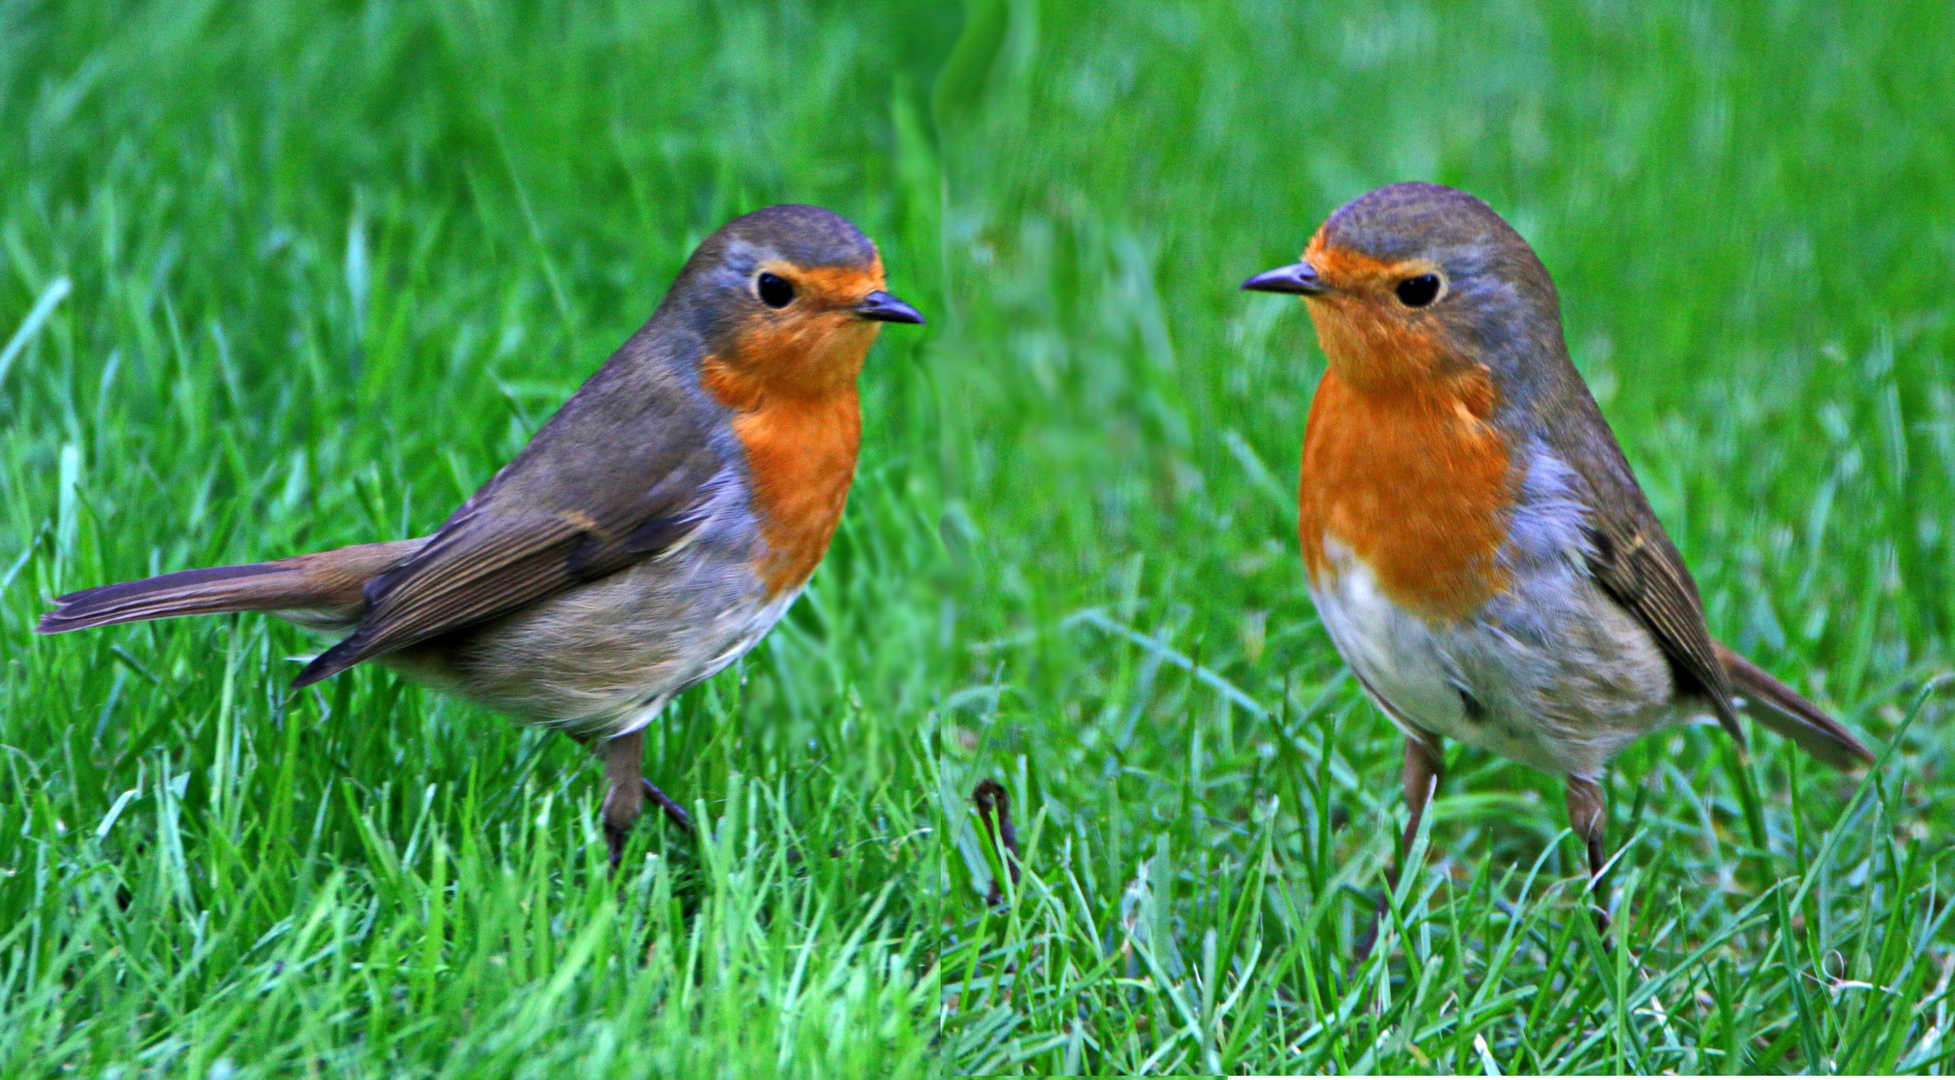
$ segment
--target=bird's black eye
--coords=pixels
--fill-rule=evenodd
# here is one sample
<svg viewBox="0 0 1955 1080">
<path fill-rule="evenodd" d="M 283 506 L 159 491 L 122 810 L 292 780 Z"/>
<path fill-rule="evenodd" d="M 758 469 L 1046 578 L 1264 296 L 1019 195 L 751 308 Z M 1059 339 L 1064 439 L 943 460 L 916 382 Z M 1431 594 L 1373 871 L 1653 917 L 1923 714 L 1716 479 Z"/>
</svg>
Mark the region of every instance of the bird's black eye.
<svg viewBox="0 0 1955 1080">
<path fill-rule="evenodd" d="M 764 272 L 759 275 L 756 283 L 757 293 L 763 302 L 772 308 L 783 308 L 793 301 L 795 294 L 793 286 L 783 278 L 770 272 Z"/>
<path fill-rule="evenodd" d="M 1404 279 L 1395 288 L 1395 294 L 1404 305 L 1414 308 L 1424 307 L 1432 303 L 1439 294 L 1441 286 L 1440 278 L 1435 274 L 1427 273 Z"/>
</svg>

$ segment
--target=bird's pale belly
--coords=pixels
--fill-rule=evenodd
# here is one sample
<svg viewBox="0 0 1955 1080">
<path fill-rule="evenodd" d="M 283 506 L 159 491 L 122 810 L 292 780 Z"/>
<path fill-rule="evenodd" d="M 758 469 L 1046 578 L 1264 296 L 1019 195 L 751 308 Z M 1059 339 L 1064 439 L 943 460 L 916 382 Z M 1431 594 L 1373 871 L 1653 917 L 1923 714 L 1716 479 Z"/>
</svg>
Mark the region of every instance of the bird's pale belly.
<svg viewBox="0 0 1955 1080">
<path fill-rule="evenodd" d="M 786 611 L 801 590 L 788 588 L 772 596 L 747 564 L 686 558 L 655 560 L 555 596 L 507 617 L 386 657 L 379 661 L 411 678 L 461 694 L 493 710 L 524 720 L 559 727 L 581 737 L 611 738 L 644 728 L 672 696 L 720 671 L 755 645 Z"/>
<path fill-rule="evenodd" d="M 1617 751 L 1649 730 L 1690 718 L 1691 710 L 1677 706 L 1669 663 L 1647 631 L 1575 567 L 1560 564 L 1515 577 L 1506 589 L 1466 619 L 1430 621 L 1401 607 L 1381 590 L 1375 574 L 1340 543 L 1325 541 L 1326 566 L 1311 587 L 1322 622 L 1341 655 L 1396 724 L 1460 741 L 1551 773 L 1594 777 Z"/>
</svg>

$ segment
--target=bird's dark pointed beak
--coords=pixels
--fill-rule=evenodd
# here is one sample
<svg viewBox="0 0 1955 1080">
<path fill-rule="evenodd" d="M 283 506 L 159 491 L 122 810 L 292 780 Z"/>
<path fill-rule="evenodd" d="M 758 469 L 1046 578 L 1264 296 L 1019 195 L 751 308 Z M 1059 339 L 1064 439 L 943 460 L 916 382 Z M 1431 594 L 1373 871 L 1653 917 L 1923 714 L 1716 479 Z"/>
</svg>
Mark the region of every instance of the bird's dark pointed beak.
<svg viewBox="0 0 1955 1080">
<path fill-rule="evenodd" d="M 1296 263 L 1263 272 L 1248 279 L 1239 287 L 1243 290 L 1293 294 L 1305 296 L 1320 295 L 1329 291 L 1329 287 L 1321 280 L 1313 266 L 1305 260 Z"/>
<path fill-rule="evenodd" d="M 874 290 L 852 309 L 859 316 L 866 319 L 893 323 L 924 324 L 925 320 L 922 314 L 909 304 L 882 290 Z"/>
</svg>

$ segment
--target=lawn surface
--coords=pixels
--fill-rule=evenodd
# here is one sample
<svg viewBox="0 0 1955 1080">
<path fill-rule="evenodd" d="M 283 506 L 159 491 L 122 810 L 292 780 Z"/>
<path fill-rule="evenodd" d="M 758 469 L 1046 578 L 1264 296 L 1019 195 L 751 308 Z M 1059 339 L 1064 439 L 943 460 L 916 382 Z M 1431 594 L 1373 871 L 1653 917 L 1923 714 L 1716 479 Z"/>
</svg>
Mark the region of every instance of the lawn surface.
<svg viewBox="0 0 1955 1080">
<path fill-rule="evenodd" d="M 1955 14 L 1942 4 L 1720 10 L 1668 5 L 1076 5 L 1000 0 L 939 9 L 875 5 L 0 3 L 0 1075 L 912 1076 L 964 1072 L 1949 1070 L 1954 688 L 1914 710 L 1955 632 L 1955 66 Z M 1348 965 L 1402 817 L 1398 739 L 1342 671 L 1305 594 L 1293 531 L 1297 446 L 1322 356 L 1296 302 L 1234 291 L 1246 274 L 1292 259 L 1325 213 L 1374 185 L 1412 177 L 1472 189 L 1517 225 L 1558 279 L 1571 348 L 1704 592 L 1713 629 L 1890 752 L 1867 778 L 1835 776 L 1760 730 L 1742 758 L 1712 729 L 1667 731 L 1625 753 L 1609 786 L 1619 948 L 1599 949 L 1556 780 L 1459 748 L 1379 954 Z M 316 641 L 262 616 L 191 619 L 46 639 L 28 632 L 51 594 L 145 574 L 425 533 L 486 478 L 651 309 L 694 242 L 732 215 L 780 200 L 830 205 L 881 243 L 892 288 L 932 320 L 885 334 L 864 375 L 865 451 L 844 527 L 809 593 L 763 648 L 672 707 L 654 728 L 647 771 L 712 825 L 700 842 L 641 827 L 621 879 L 604 873 L 597 769 L 575 745 L 361 669 L 296 694 L 286 685 Z M 1002 904 L 968 794 L 985 777 L 1006 785 L 1027 863 Z"/>
</svg>

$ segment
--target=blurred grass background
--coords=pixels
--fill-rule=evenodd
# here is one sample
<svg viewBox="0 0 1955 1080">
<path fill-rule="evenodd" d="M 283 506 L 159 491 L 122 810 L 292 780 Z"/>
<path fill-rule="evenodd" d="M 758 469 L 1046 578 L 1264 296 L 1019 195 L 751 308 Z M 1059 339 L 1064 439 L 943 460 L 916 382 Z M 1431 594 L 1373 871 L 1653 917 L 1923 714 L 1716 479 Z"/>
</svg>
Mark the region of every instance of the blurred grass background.
<svg viewBox="0 0 1955 1080">
<path fill-rule="evenodd" d="M 1334 206 L 1382 182 L 1421 177 L 1474 190 L 1530 238 L 1559 282 L 1572 350 L 1705 593 L 1714 630 L 1886 746 L 1927 677 L 1949 668 L 1955 415 L 1946 296 L 1955 282 L 1955 85 L 1946 5 L 1295 5 L 759 5 L 0 3 L 0 342 L 0 542 L 0 1075 L 125 1070 L 211 1075 L 321 1068 L 400 1075 L 916 1075 L 936 1072 L 1946 1070 L 1949 1006 L 1947 705 L 1929 701 L 1867 788 L 1804 766 L 1767 735 L 1742 763 L 1705 730 L 1665 733 L 1626 753 L 1611 787 L 1621 947 L 1605 955 L 1589 933 L 1555 782 L 1455 749 L 1422 874 L 1408 877 L 1389 946 L 1361 972 L 1346 968 L 1398 821 L 1397 740 L 1344 677 L 1304 593 L 1293 537 L 1296 446 L 1322 359 L 1298 305 L 1234 292 L 1244 275 L 1290 259 Z M 298 695 L 284 688 L 308 639 L 263 618 L 185 620 L 46 640 L 27 634 L 47 595 L 103 581 L 425 531 L 490 474 L 649 311 L 694 242 L 734 213 L 790 199 L 839 209 L 881 243 L 894 290 L 932 316 L 925 333 L 887 333 L 865 376 L 865 454 L 843 531 L 809 594 L 762 649 L 667 711 L 647 768 L 715 823 L 698 846 L 645 827 L 623 889 L 603 875 L 595 769 L 575 747 L 363 670 Z M 1028 868 L 1001 907 L 965 795 L 985 776 L 1010 789 Z M 1743 785 L 1761 794 L 1765 846 L 1745 826 Z"/>
</svg>

